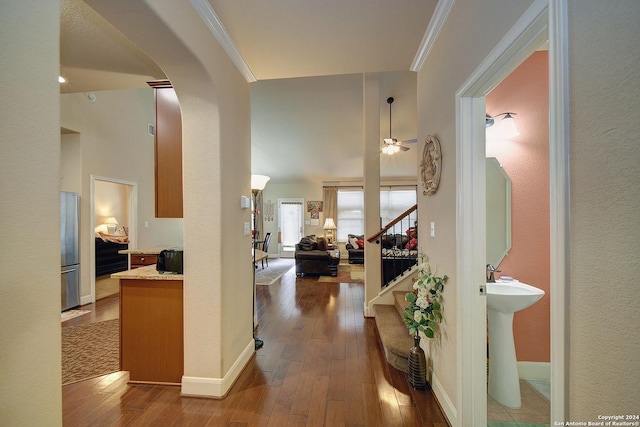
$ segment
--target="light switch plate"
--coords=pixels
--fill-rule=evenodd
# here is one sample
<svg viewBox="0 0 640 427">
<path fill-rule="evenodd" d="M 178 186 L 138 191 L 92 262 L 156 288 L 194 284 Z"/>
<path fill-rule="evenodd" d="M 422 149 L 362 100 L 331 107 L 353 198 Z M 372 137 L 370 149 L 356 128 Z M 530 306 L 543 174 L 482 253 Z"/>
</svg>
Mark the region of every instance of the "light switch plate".
<svg viewBox="0 0 640 427">
<path fill-rule="evenodd" d="M 244 236 L 247 236 L 251 234 L 251 227 L 250 222 L 244 222 Z"/>
<path fill-rule="evenodd" d="M 246 209 L 250 208 L 250 200 L 249 198 L 245 196 L 241 196 L 241 203 L 240 205 L 241 209 Z"/>
</svg>

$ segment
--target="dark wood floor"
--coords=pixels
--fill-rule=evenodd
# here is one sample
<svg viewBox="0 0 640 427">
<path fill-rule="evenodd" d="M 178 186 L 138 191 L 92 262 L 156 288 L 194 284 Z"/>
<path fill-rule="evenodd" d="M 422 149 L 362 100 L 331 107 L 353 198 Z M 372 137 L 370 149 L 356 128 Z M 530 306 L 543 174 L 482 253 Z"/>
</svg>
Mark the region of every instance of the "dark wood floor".
<svg viewBox="0 0 640 427">
<path fill-rule="evenodd" d="M 128 373 L 120 372 L 68 385 L 63 387 L 63 421 L 65 426 L 279 426 L 447 426 L 446 420 L 431 393 L 412 391 L 404 374 L 386 363 L 377 337 L 374 320 L 363 318 L 363 284 L 347 283 L 319 283 L 316 278 L 296 278 L 293 270 L 271 286 L 259 286 L 257 290 L 259 325 L 257 334 L 265 343 L 245 369 L 224 400 L 187 397 L 180 397 L 180 387 L 127 385 Z M 115 295 L 101 300 L 91 307 L 93 313 L 64 322 L 68 326 L 117 317 L 118 299 Z"/>
</svg>

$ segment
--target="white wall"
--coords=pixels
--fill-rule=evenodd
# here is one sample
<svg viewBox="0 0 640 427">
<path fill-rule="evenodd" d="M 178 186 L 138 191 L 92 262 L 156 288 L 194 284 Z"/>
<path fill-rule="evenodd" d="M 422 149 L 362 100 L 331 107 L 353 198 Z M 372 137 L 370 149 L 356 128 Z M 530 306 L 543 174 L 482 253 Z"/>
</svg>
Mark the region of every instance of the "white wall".
<svg viewBox="0 0 640 427">
<path fill-rule="evenodd" d="M 640 291 L 640 188 L 637 181 L 640 176 L 640 67 L 640 2 L 633 0 L 615 1 L 615 6 L 595 0 L 569 0 L 569 59 L 571 104 L 570 121 L 571 217 L 570 318 L 570 415 L 573 420 L 597 420 L 597 415 L 638 414 L 640 395 L 640 336 L 638 332 Z"/>
<path fill-rule="evenodd" d="M 2 151 L 0 158 L 0 258 L 3 272 L 0 287 L 0 379 L 0 426 L 62 426 L 61 395 L 61 343 L 60 312 L 61 308 L 59 223 L 60 207 L 60 160 L 59 85 L 57 81 L 59 66 L 59 2 L 1 0 L 0 27 L 3 33 L 0 48 L 0 77 L 4 83 L 0 89 L 0 144 Z"/>
</svg>

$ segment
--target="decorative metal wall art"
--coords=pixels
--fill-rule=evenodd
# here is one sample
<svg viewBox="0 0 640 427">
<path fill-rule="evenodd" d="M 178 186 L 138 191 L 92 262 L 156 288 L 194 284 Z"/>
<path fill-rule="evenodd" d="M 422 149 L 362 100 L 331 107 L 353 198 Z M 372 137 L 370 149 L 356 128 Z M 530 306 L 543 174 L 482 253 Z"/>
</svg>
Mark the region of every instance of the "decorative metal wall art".
<svg viewBox="0 0 640 427">
<path fill-rule="evenodd" d="M 270 200 L 269 200 L 264 203 L 264 217 L 265 221 L 273 221 L 274 219 L 274 209 L 275 203 Z"/>
</svg>

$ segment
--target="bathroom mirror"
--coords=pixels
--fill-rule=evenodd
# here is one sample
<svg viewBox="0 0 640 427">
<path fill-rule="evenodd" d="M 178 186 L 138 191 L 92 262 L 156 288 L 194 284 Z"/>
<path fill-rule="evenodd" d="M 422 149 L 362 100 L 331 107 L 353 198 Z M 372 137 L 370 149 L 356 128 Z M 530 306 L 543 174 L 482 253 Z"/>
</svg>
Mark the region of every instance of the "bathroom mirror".
<svg viewBox="0 0 640 427">
<path fill-rule="evenodd" d="M 486 248 L 487 264 L 491 264 L 496 267 L 499 265 L 511 248 L 511 180 L 495 157 L 486 158 Z"/>
</svg>

